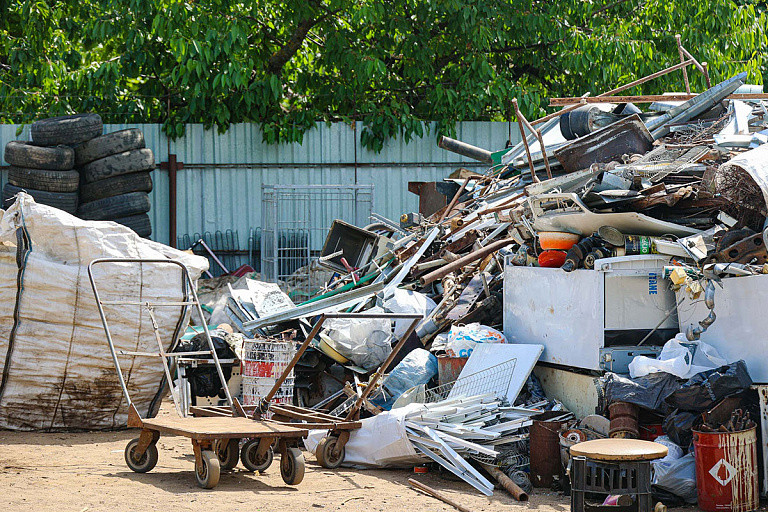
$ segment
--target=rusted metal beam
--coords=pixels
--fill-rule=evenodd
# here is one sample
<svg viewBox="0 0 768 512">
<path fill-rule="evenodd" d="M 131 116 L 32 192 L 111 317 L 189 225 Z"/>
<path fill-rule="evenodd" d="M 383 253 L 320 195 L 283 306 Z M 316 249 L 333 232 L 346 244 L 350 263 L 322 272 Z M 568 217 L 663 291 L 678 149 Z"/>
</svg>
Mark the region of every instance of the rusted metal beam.
<svg viewBox="0 0 768 512">
<path fill-rule="evenodd" d="M 527 123 L 519 109 L 517 98 L 513 98 L 512 102 L 517 118 L 522 140 L 526 153 L 528 160 L 530 170 L 534 183 L 539 181 L 536 176 L 533 162 L 530 149 L 525 132 L 525 123 Z M 532 128 L 530 132 L 535 132 Z"/>
<path fill-rule="evenodd" d="M 666 95 L 651 95 L 629 96 L 612 96 L 608 98 L 602 97 L 595 97 L 585 98 L 584 101 L 589 104 L 596 103 L 605 103 L 607 99 L 611 103 L 650 103 L 660 101 L 686 101 L 695 98 L 699 94 L 668 94 Z M 746 94 L 731 94 L 724 99 L 739 100 L 764 100 L 768 99 L 768 93 L 750 93 Z M 564 106 L 578 103 L 584 98 L 576 97 L 557 97 L 555 98 L 550 98 L 549 106 Z"/>
<path fill-rule="evenodd" d="M 695 59 L 690 59 L 680 63 L 634 81 L 598 95 L 597 97 L 603 97 L 610 96 L 614 94 L 649 81 L 664 75 L 682 68 L 682 69 L 695 62 Z"/>
<path fill-rule="evenodd" d="M 681 35 L 676 33 L 675 37 L 681 63 L 685 61 L 685 57 L 682 46 L 681 41 Z M 687 71 L 687 70 L 684 66 L 682 69 L 686 93 L 690 94 L 691 92 Z"/>
</svg>

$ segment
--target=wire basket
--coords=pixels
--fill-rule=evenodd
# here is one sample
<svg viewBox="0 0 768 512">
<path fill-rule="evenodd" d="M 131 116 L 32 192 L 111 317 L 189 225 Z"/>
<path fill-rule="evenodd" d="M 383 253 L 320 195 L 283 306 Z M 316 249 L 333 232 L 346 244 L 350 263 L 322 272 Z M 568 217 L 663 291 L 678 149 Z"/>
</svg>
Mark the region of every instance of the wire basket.
<svg viewBox="0 0 768 512">
<path fill-rule="evenodd" d="M 495 394 L 497 398 L 505 399 L 515 368 L 517 360 L 513 358 L 494 366 L 466 376 L 461 377 L 454 381 L 432 388 L 426 389 L 423 403 L 435 403 L 450 398 L 466 397 L 491 393 Z"/>
<path fill-rule="evenodd" d="M 243 400 L 243 405 L 258 405 L 261 399 L 267 395 L 279 378 L 286 370 L 295 353 L 296 347 L 294 342 L 288 341 L 273 340 L 265 338 L 245 339 L 243 345 L 243 356 L 241 360 Z M 272 403 L 292 403 L 294 391 L 294 372 L 291 370 L 273 398 Z"/>
<path fill-rule="evenodd" d="M 243 400 L 244 405 L 257 405 L 262 398 L 267 395 L 274 385 L 277 380 L 269 377 L 261 377 L 245 376 L 242 378 Z M 292 377 L 286 379 L 280 387 L 271 402 L 280 403 L 292 403 L 294 384 L 294 380 Z"/>
</svg>

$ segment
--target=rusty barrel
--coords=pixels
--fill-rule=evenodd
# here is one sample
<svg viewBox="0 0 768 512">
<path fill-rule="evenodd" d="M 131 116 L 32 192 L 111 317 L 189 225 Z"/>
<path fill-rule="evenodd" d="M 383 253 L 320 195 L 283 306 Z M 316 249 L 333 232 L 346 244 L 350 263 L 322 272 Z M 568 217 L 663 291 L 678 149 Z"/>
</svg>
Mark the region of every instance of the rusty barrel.
<svg viewBox="0 0 768 512">
<path fill-rule="evenodd" d="M 446 355 L 442 355 L 437 357 L 438 363 L 438 381 L 440 386 L 453 382 L 457 380 L 462 370 L 468 359 L 468 357 L 451 357 Z"/>
<path fill-rule="evenodd" d="M 699 508 L 707 512 L 718 512 L 722 511 L 741 512 L 756 510 L 759 506 L 758 467 L 756 440 L 756 427 L 738 432 L 712 433 L 694 431 L 693 437 L 696 463 L 696 477 Z"/>
<path fill-rule="evenodd" d="M 564 415 L 562 411 L 550 411 L 533 416 L 529 435 L 530 445 L 530 466 L 532 483 L 536 487 L 551 487 L 553 480 L 561 474 L 559 431 L 565 422 L 555 421 L 548 421 L 552 418 Z"/>
<path fill-rule="evenodd" d="M 609 408 L 610 423 L 609 438 L 637 439 L 639 436 L 639 426 L 638 421 L 639 409 L 637 405 L 621 401 L 610 403 Z"/>
</svg>

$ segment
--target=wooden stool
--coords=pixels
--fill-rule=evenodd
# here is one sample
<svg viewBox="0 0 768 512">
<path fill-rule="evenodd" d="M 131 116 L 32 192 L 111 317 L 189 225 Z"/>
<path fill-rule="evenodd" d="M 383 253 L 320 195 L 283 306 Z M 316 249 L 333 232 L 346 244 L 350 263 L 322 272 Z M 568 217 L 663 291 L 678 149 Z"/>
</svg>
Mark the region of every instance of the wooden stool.
<svg viewBox="0 0 768 512">
<path fill-rule="evenodd" d="M 650 512 L 652 508 L 650 467 L 650 461 L 665 457 L 668 451 L 666 447 L 654 442 L 630 439 L 600 439 L 576 444 L 569 449 L 573 460 L 572 471 L 571 512 L 600 511 L 625 511 Z M 637 495 L 633 505 L 624 507 L 585 504 L 585 493 L 595 493 L 603 495 Z"/>
</svg>

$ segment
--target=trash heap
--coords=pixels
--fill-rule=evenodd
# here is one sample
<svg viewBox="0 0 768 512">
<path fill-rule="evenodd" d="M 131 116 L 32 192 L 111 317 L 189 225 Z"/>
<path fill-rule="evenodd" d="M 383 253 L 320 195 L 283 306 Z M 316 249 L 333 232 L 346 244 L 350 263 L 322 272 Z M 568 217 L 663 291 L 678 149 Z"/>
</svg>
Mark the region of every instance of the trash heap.
<svg viewBox="0 0 768 512">
<path fill-rule="evenodd" d="M 10 141 L 5 148 L 5 160 L 9 165 L 8 182 L 3 189 L 3 202 L 5 207 L 9 206 L 18 192 L 26 191 L 39 203 L 55 207 L 86 220 L 111 220 L 130 228 L 143 237 L 151 236 L 151 226 L 148 214 L 151 206 L 148 194 L 153 186 L 150 173 L 155 167 L 154 157 L 151 149 L 146 148 L 142 131 L 136 128 L 117 131 L 102 135 L 103 127 L 99 114 L 78 114 L 40 120 L 33 123 L 30 130 L 32 141 Z"/>
</svg>

